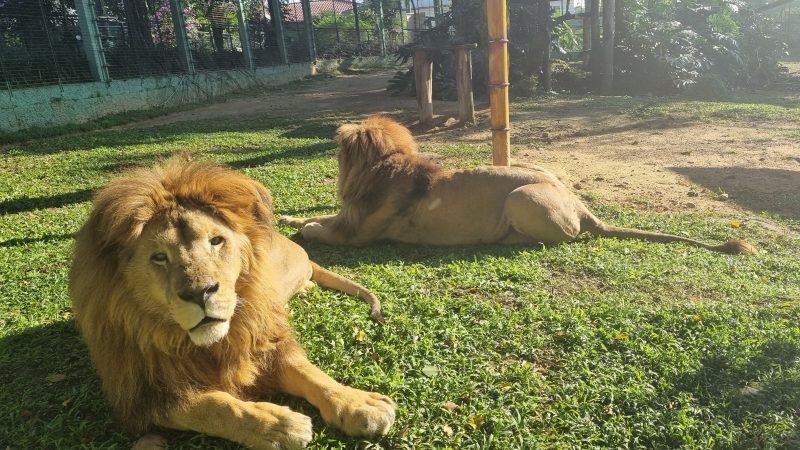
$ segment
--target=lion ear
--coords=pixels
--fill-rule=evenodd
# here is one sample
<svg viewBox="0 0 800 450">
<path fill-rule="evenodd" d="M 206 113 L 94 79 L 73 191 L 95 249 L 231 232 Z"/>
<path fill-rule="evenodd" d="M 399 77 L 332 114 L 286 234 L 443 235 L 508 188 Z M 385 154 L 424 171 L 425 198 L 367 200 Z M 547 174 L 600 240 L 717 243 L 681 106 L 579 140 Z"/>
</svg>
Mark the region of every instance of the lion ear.
<svg viewBox="0 0 800 450">
<path fill-rule="evenodd" d="M 256 200 L 253 205 L 253 215 L 258 222 L 270 227 L 274 226 L 274 210 L 272 197 L 268 189 L 264 185 L 259 182 L 252 180 L 251 182 L 254 192 Z"/>
</svg>

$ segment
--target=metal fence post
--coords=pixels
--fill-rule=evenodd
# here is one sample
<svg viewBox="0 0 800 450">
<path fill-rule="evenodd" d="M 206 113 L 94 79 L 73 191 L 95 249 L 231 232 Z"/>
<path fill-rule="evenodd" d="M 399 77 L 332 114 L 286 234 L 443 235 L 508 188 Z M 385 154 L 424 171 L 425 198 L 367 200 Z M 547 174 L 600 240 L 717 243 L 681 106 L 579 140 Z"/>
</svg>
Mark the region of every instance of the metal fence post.
<svg viewBox="0 0 800 450">
<path fill-rule="evenodd" d="M 249 36 L 249 31 L 244 9 L 243 5 L 241 0 L 234 0 L 234 3 L 237 10 L 237 18 L 239 23 L 239 27 L 240 42 L 241 44 L 246 67 L 252 70 L 255 70 L 255 66 Z"/>
<path fill-rule="evenodd" d="M 277 43 L 281 60 L 283 64 L 289 64 L 288 56 L 285 42 L 283 24 L 283 17 L 280 0 L 269 0 L 271 10 L 273 17 L 271 18 L 275 27 Z"/>
<path fill-rule="evenodd" d="M 95 80 L 105 82 L 110 80 L 108 69 L 103 51 L 93 3 L 92 0 L 76 0 L 75 7 L 79 23 L 84 52 L 88 60 L 91 73 Z"/>
<path fill-rule="evenodd" d="M 354 15 L 354 20 L 356 35 L 356 39 L 360 48 L 361 42 L 360 23 L 359 21 L 357 0 L 351 0 L 352 8 Z"/>
<path fill-rule="evenodd" d="M 303 13 L 305 30 L 308 43 L 309 57 L 312 62 L 316 61 L 317 57 L 316 52 L 316 45 L 313 27 L 313 18 L 310 5 L 310 0 L 301 0 L 301 4 Z"/>
<path fill-rule="evenodd" d="M 184 68 L 188 74 L 195 74 L 195 69 L 187 34 L 182 0 L 170 0 L 170 4 L 171 12 L 177 45 L 178 47 L 179 57 Z"/>
<path fill-rule="evenodd" d="M 376 22 L 377 28 L 378 38 L 380 49 L 380 53 L 382 57 L 386 57 L 386 47 L 384 27 L 383 0 L 374 0 L 375 4 Z"/>
</svg>

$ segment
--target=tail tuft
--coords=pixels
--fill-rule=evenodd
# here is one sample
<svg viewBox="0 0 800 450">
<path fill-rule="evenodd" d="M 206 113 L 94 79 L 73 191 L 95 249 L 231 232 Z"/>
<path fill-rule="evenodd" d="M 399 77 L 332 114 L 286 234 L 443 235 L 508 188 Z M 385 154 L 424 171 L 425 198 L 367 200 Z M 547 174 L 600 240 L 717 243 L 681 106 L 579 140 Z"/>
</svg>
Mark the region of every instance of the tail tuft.
<svg viewBox="0 0 800 450">
<path fill-rule="evenodd" d="M 720 245 L 711 247 L 710 249 L 713 250 L 728 254 L 754 254 L 758 253 L 756 248 L 745 240 L 730 240 Z"/>
</svg>

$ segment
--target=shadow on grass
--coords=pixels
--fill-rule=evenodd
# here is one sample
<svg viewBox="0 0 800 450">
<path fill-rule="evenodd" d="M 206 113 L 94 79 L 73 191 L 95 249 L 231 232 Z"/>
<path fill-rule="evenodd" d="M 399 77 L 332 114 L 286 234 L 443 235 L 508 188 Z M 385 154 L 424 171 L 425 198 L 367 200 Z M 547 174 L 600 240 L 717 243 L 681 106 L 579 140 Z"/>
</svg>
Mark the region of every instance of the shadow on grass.
<svg viewBox="0 0 800 450">
<path fill-rule="evenodd" d="M 88 353 L 72 321 L 63 321 L 49 325 L 27 329 L 0 339 L 0 384 L 3 388 L 0 392 L 0 416 L 2 420 L 0 435 L 8 438 L 7 444 L 17 448 L 76 448 L 86 444 L 107 442 L 120 432 L 120 428 L 111 423 L 110 414 L 101 393 L 100 385 L 88 357 Z"/>
<path fill-rule="evenodd" d="M 726 405 L 720 412 L 747 432 L 747 422 L 759 417 L 770 417 L 788 412 L 800 413 L 800 377 L 794 369 L 800 356 L 800 347 L 795 343 L 779 340 L 769 340 L 755 351 L 755 355 L 743 355 L 735 348 L 721 355 L 712 355 L 703 360 L 699 369 L 686 375 L 675 384 L 680 392 L 689 392 L 701 403 Z M 738 444 L 738 448 L 800 448 L 800 424 L 795 423 L 792 431 L 780 437 L 777 429 L 774 436 L 764 436 L 760 434 L 746 435 Z"/>
<path fill-rule="evenodd" d="M 246 133 L 279 130 L 279 137 L 289 139 L 333 139 L 336 127 L 345 118 L 327 117 L 302 119 L 294 118 L 264 118 L 255 115 L 247 117 L 226 117 L 214 120 L 200 120 L 173 123 L 146 128 L 100 130 L 46 139 L 36 139 L 17 144 L 10 144 L 2 149 L 2 153 L 27 156 L 36 155 L 46 155 L 102 147 L 120 147 L 144 144 L 163 144 L 187 139 L 191 134 L 232 133 Z"/>
<path fill-rule="evenodd" d="M 334 246 L 306 241 L 297 233 L 291 238 L 305 248 L 312 260 L 324 266 L 339 266 L 351 268 L 367 265 L 392 264 L 400 263 L 405 264 L 424 264 L 430 267 L 440 267 L 456 261 L 473 261 L 488 257 L 513 258 L 525 251 L 535 251 L 541 249 L 542 245 L 498 245 L 494 244 L 457 246 L 432 246 L 396 243 L 377 243 L 362 247 Z"/>
<path fill-rule="evenodd" d="M 727 193 L 732 201 L 747 209 L 757 213 L 764 212 L 775 214 L 787 219 L 800 219 L 800 171 L 780 169 L 735 167 L 670 167 L 669 169 L 688 178 L 693 182 L 703 186 L 711 191 Z"/>
<path fill-rule="evenodd" d="M 85 202 L 91 200 L 94 189 L 84 189 L 67 193 L 41 197 L 23 197 L 11 200 L 0 202 L 0 213 L 5 214 L 13 214 L 40 209 L 51 208 L 58 208 L 69 205 Z"/>
<path fill-rule="evenodd" d="M 60 234 L 48 234 L 40 237 L 32 238 L 25 238 L 11 239 L 4 241 L 0 241 L 0 247 L 13 247 L 32 243 L 41 242 L 49 242 L 70 239 L 74 237 L 74 233 L 64 233 Z"/>
</svg>

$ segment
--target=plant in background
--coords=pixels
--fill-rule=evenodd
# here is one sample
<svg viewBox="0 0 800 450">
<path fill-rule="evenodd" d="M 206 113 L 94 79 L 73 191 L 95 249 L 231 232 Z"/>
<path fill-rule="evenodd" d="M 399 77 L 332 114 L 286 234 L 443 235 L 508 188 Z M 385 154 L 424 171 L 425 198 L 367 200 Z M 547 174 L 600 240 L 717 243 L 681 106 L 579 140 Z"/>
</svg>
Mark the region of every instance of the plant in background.
<svg viewBox="0 0 800 450">
<path fill-rule="evenodd" d="M 172 17 L 170 4 L 170 0 L 161 0 L 152 14 L 150 20 L 150 28 L 152 37 L 154 43 L 171 47 L 176 45 L 176 39 Z M 191 8 L 186 7 L 184 10 L 185 26 L 187 33 L 192 34 L 197 32 L 200 24 L 194 12 Z"/>
<path fill-rule="evenodd" d="M 626 91 L 637 90 L 661 93 L 676 92 L 699 82 L 704 78 L 715 78 L 728 86 L 757 85 L 768 83 L 778 76 L 778 59 L 785 54 L 785 45 L 777 38 L 778 26 L 768 17 L 754 12 L 749 5 L 739 1 L 701 0 L 633 0 L 625 5 L 625 27 L 619 33 L 616 63 L 618 85 Z"/>
</svg>

